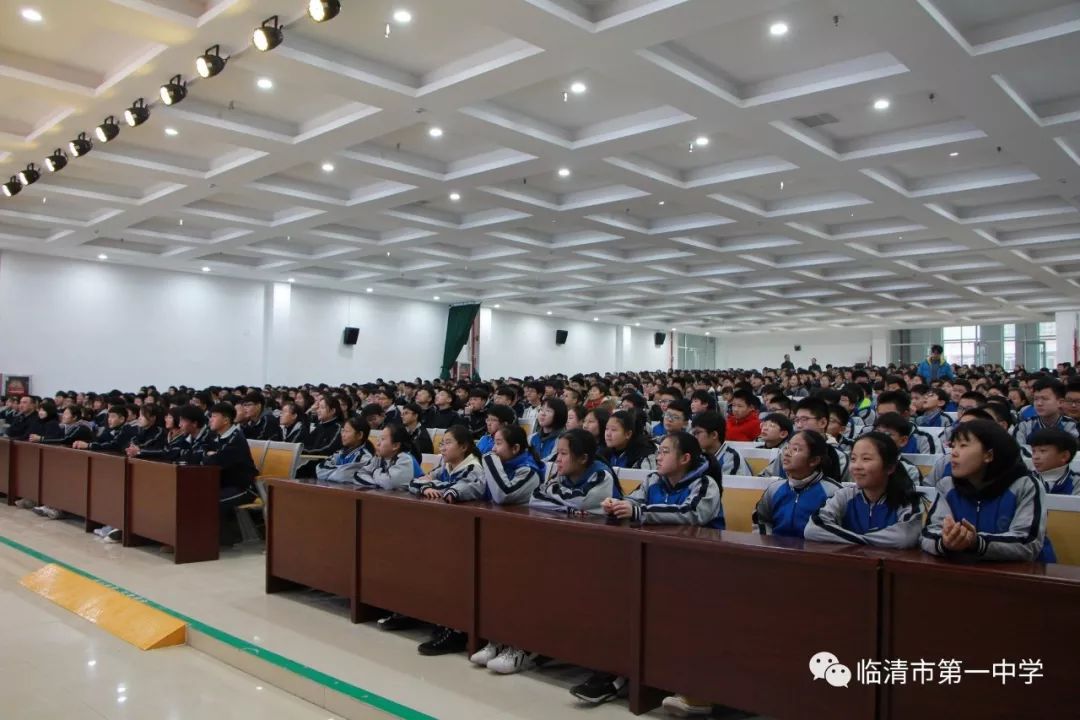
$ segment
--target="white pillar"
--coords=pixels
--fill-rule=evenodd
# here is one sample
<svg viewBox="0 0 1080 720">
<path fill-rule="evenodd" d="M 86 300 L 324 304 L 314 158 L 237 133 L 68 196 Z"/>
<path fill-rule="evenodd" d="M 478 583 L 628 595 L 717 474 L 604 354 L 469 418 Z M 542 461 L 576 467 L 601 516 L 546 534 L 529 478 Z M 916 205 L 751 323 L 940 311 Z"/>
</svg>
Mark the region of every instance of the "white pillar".
<svg viewBox="0 0 1080 720">
<path fill-rule="evenodd" d="M 1080 326 L 1080 313 L 1073 311 L 1057 312 L 1055 316 L 1057 342 L 1056 363 L 1070 362 L 1076 365 L 1080 358 L 1077 351 L 1077 333 Z"/>
<path fill-rule="evenodd" d="M 292 286 L 287 283 L 273 283 L 267 285 L 264 297 L 263 368 L 263 383 L 286 384 L 296 381 L 291 376 L 290 359 L 290 326 Z"/>
</svg>

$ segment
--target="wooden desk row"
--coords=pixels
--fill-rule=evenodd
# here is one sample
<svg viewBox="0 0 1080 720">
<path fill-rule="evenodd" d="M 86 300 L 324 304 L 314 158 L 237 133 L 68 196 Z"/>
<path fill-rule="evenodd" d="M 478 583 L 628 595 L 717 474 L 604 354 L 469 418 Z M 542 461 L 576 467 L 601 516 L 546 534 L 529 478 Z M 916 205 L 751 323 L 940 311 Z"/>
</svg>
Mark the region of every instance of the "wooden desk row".
<svg viewBox="0 0 1080 720">
<path fill-rule="evenodd" d="M 219 469 L 215 467 L 185 466 L 127 458 L 126 456 L 77 450 L 60 446 L 23 442 L 0 438 L 0 494 L 6 495 L 7 504 L 12 505 L 18 498 L 25 498 L 84 518 L 86 532 L 105 525 L 122 529 L 124 546 L 140 545 L 150 540 L 173 546 L 175 563 L 217 560 L 219 551 Z"/>
<path fill-rule="evenodd" d="M 267 593 L 303 585 L 350 598 L 353 622 L 375 619 L 383 611 L 393 611 L 469 632 L 471 652 L 484 639 L 518 646 L 568 662 L 630 677 L 630 708 L 637 714 L 656 706 L 664 689 L 779 718 L 883 718 L 934 717 L 945 707 L 963 707 L 965 717 L 1045 717 L 1075 703 L 1074 677 L 1080 670 L 1080 614 L 1080 568 L 1040 565 L 959 567 L 916 552 L 890 553 L 743 533 L 679 527 L 634 528 L 591 518 L 572 518 L 533 510 L 472 504 L 452 506 L 399 493 L 365 492 L 313 482 L 269 481 Z M 859 659 L 961 659 L 973 667 L 1021 657 L 1043 658 L 1045 676 L 1029 687 L 1016 680 L 1006 687 L 986 676 L 968 675 L 960 685 L 908 685 L 891 688 L 857 683 L 854 677 Z M 809 659 L 821 650 L 833 653 L 853 672 L 851 685 L 841 689 L 811 678 Z"/>
</svg>

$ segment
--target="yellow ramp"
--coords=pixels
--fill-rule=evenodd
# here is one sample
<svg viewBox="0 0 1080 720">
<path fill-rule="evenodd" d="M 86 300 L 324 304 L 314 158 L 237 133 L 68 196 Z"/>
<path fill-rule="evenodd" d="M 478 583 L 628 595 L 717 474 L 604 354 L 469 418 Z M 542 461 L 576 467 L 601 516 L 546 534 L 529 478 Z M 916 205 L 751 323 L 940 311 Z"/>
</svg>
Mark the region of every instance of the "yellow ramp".
<svg viewBox="0 0 1080 720">
<path fill-rule="evenodd" d="M 179 645 L 186 643 L 186 623 L 93 581 L 54 564 L 49 564 L 21 579 L 20 584 L 47 599 L 95 624 L 121 639 L 143 650 Z"/>
</svg>

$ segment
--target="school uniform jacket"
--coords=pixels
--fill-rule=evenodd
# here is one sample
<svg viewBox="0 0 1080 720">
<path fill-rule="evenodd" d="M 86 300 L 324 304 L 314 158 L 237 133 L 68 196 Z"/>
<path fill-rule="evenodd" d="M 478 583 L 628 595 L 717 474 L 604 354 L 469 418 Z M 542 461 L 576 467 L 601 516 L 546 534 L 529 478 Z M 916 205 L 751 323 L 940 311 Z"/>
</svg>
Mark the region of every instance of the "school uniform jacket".
<svg viewBox="0 0 1080 720">
<path fill-rule="evenodd" d="M 915 422 L 918 427 L 932 427 L 949 428 L 953 426 L 954 422 L 950 417 L 946 415 L 940 410 L 916 417 Z"/>
<path fill-rule="evenodd" d="M 353 474 L 353 481 L 362 488 L 371 489 L 394 490 L 406 490 L 414 479 L 423 475 L 421 468 L 412 455 L 407 452 L 401 452 L 391 460 L 376 457 L 370 464 L 357 470 Z"/>
<path fill-rule="evenodd" d="M 700 464 L 685 476 L 679 483 L 672 485 L 667 478 L 656 472 L 651 473 L 642 484 L 626 497 L 633 509 L 632 522 L 640 524 L 672 524 L 701 526 L 723 529 L 725 524 L 721 499 L 722 492 L 721 481 L 711 476 L 709 472 L 709 458 L 703 458 Z"/>
<path fill-rule="evenodd" d="M 837 490 L 820 509 L 814 512 L 804 530 L 804 539 L 825 542 L 868 545 L 898 549 L 909 549 L 917 546 L 922 528 L 922 509 L 917 495 L 912 495 L 908 503 L 897 508 L 890 508 L 883 497 L 872 503 L 858 487 L 845 486 Z"/>
<path fill-rule="evenodd" d="M 842 451 L 838 445 L 828 444 L 828 451 L 832 459 L 833 466 L 832 470 L 841 480 L 846 477 L 850 461 L 847 455 Z M 777 456 L 772 459 L 759 475 L 759 477 L 769 477 L 788 478 L 787 474 L 782 465 L 783 448 L 787 443 L 781 445 Z M 824 471 L 828 472 L 830 468 L 826 467 Z"/>
<path fill-rule="evenodd" d="M 130 445 L 137 434 L 137 429 L 133 428 L 129 425 L 125 423 L 117 428 L 105 428 L 96 442 L 89 442 L 89 450 L 109 452 L 120 452 Z"/>
<path fill-rule="evenodd" d="M 291 427 L 281 425 L 277 425 L 275 434 L 272 440 L 277 441 L 298 444 L 305 444 L 308 434 L 308 423 L 299 418 Z"/>
<path fill-rule="evenodd" d="M 646 447 L 643 442 L 640 447 L 631 446 L 618 453 L 614 449 L 605 447 L 599 450 L 598 455 L 613 468 L 621 468 L 651 470 L 656 470 L 656 448 L 651 443 Z"/>
<path fill-rule="evenodd" d="M 163 428 L 155 425 L 147 428 L 140 428 L 134 437 L 130 442 L 142 450 L 159 449 L 165 447 L 166 437 L 166 433 Z"/>
<path fill-rule="evenodd" d="M 18 414 L 14 415 L 10 424 L 6 429 L 5 433 L 7 437 L 16 440 L 26 440 L 32 434 L 43 434 L 41 431 L 41 422 L 35 410 L 25 415 Z"/>
<path fill-rule="evenodd" d="M 456 411 L 451 408 L 442 409 L 432 406 L 429 417 L 424 420 L 423 424 L 427 427 L 435 429 L 444 429 L 448 428 L 452 425 L 458 424 L 467 426 L 465 419 Z"/>
<path fill-rule="evenodd" d="M 242 432 L 246 439 L 251 440 L 275 440 L 278 433 L 278 421 L 273 415 L 267 414 L 263 414 L 260 418 L 253 422 L 249 422 L 245 423 L 240 426 Z"/>
<path fill-rule="evenodd" d="M 601 508 L 602 503 L 607 497 L 622 498 L 620 484 L 610 468 L 603 460 L 595 460 L 585 472 L 579 481 L 575 482 L 565 475 L 557 475 L 539 486 L 535 490 L 529 503 L 531 507 L 547 510 L 564 511 L 568 510 L 602 516 L 606 514 Z"/>
<path fill-rule="evenodd" d="M 924 480 L 921 470 L 912 462 L 901 456 L 899 463 L 900 467 L 904 470 L 911 481 L 913 489 L 921 485 L 928 484 Z"/>
<path fill-rule="evenodd" d="M 1080 437 L 1076 421 L 1062 414 L 1054 425 L 1045 425 L 1042 420 L 1036 416 L 1029 419 L 1022 420 L 1015 425 L 1013 429 L 1013 435 L 1019 444 L 1024 445 L 1028 445 L 1028 438 L 1035 432 L 1041 429 L 1057 428 L 1069 433 L 1075 438 Z"/>
<path fill-rule="evenodd" d="M 553 461 L 556 452 L 558 439 L 562 433 L 557 431 L 545 435 L 538 431 L 530 437 L 530 445 L 542 462 L 548 462 Z"/>
<path fill-rule="evenodd" d="M 1080 496 L 1080 474 L 1072 470 L 1069 465 L 1058 469 L 1036 474 L 1045 486 L 1048 494 Z"/>
<path fill-rule="evenodd" d="M 494 449 L 494 436 L 485 433 L 476 444 L 476 446 L 482 456 L 490 452 Z"/>
<path fill-rule="evenodd" d="M 475 455 L 470 454 L 452 470 L 442 461 L 430 474 L 412 480 L 409 485 L 409 491 L 414 494 L 422 494 L 424 490 L 431 489 L 437 490 L 444 496 L 456 488 L 464 490 L 471 487 L 472 491 L 482 495 L 484 491 L 484 477 L 481 459 Z"/>
<path fill-rule="evenodd" d="M 931 471 L 926 477 L 923 482 L 924 485 L 935 487 L 941 479 L 952 474 L 951 467 L 951 453 L 946 453 L 937 457 Z M 1021 455 L 1021 459 L 1030 471 L 1034 471 L 1031 451 L 1027 446 L 1021 445 L 1019 447 Z"/>
<path fill-rule="evenodd" d="M 901 454 L 937 454 L 941 452 L 941 447 L 937 438 L 930 434 L 918 429 L 914 423 L 910 423 L 909 438 L 908 442 L 901 450 Z"/>
<path fill-rule="evenodd" d="M 340 435 L 341 431 L 341 424 L 335 419 L 320 423 L 314 424 L 307 437 L 304 448 L 306 454 L 321 455 L 331 455 L 342 447 Z"/>
<path fill-rule="evenodd" d="M 254 492 L 254 481 L 258 473 L 246 439 L 238 426 L 234 425 L 223 433 L 219 434 L 211 432 L 207 434 L 200 448 L 193 451 L 190 457 L 201 465 L 220 467 L 220 488 L 231 488 L 241 491 Z"/>
<path fill-rule="evenodd" d="M 744 476 L 752 476 L 753 474 L 749 466 L 743 459 L 741 455 L 738 451 L 731 447 L 725 442 L 715 456 L 725 476 L 739 475 Z"/>
<path fill-rule="evenodd" d="M 343 483 L 351 483 L 356 472 L 370 466 L 375 461 L 375 455 L 370 443 L 366 443 L 349 451 L 343 447 L 319 464 L 316 468 L 316 478 L 323 481 Z"/>
<path fill-rule="evenodd" d="M 432 454 L 434 451 L 433 442 L 431 436 L 426 428 L 422 423 L 418 423 L 413 431 L 406 430 L 409 434 L 416 449 L 421 455 L 426 454 Z"/>
<path fill-rule="evenodd" d="M 1039 559 L 1044 546 L 1047 514 L 1044 485 L 1019 460 L 1016 465 L 980 490 L 963 478 L 946 476 L 937 484 L 938 494 L 921 535 L 920 543 L 924 551 L 935 555 L 997 561 L 1029 562 Z M 971 550 L 959 553 L 947 550 L 941 542 L 944 519 L 949 514 L 957 521 L 966 519 L 976 528 L 977 542 Z"/>
<path fill-rule="evenodd" d="M 824 477 L 819 470 L 801 482 L 779 479 L 770 484 L 757 504 L 752 517 L 752 522 L 761 534 L 772 534 L 795 537 L 803 537 L 804 528 L 812 515 L 826 503 L 840 488 L 840 484 L 835 480 Z"/>
<path fill-rule="evenodd" d="M 49 438 L 43 437 L 40 443 L 45 444 L 63 445 L 69 447 L 76 441 L 88 442 L 93 439 L 93 432 L 89 423 L 80 421 L 69 425 L 60 425 L 63 434 L 58 437 L 53 437 Z"/>
<path fill-rule="evenodd" d="M 514 458 L 504 462 L 494 453 L 486 454 L 482 460 L 484 483 L 480 488 L 474 485 L 456 486 L 447 491 L 445 497 L 452 497 L 453 501 L 463 502 L 483 499 L 499 505 L 514 505 L 527 503 L 538 486 L 544 471 L 543 467 L 534 460 L 528 451 L 524 451 Z"/>
</svg>

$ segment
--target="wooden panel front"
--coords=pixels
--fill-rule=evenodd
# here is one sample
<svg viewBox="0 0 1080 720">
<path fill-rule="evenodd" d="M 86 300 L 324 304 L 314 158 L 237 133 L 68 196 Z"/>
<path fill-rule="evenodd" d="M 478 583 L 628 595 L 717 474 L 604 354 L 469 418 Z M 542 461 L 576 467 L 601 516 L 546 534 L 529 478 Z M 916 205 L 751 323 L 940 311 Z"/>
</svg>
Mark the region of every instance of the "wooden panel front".
<svg viewBox="0 0 1080 720">
<path fill-rule="evenodd" d="M 822 680 L 814 680 L 808 668 L 811 657 L 821 651 L 832 652 L 854 673 L 858 659 L 877 657 L 878 588 L 877 565 L 871 560 L 815 554 L 804 550 L 782 550 L 717 542 L 660 543 L 648 541 L 644 559 L 643 684 L 781 719 L 840 718 L 869 720 L 875 717 L 875 690 L 852 682 L 847 688 L 834 688 Z"/>
<path fill-rule="evenodd" d="M 40 471 L 41 449 L 40 444 L 18 441 L 12 442 L 11 489 L 10 496 L 14 498 L 24 498 L 40 503 Z"/>
<path fill-rule="evenodd" d="M 631 675 L 635 622 L 632 598 L 640 589 L 638 554 L 641 548 L 637 533 L 578 520 L 556 519 L 538 513 L 515 516 L 499 509 L 480 512 L 478 568 L 478 632 L 483 639 L 510 644 L 592 669 Z"/>
<path fill-rule="evenodd" d="M 130 478 L 128 502 L 129 520 L 127 534 L 169 545 L 176 546 L 177 504 L 177 468 L 172 464 L 130 459 Z M 129 542 L 134 542 L 136 538 L 130 538 Z"/>
<path fill-rule="evenodd" d="M 11 439 L 0 437 L 0 494 L 10 495 L 11 457 Z"/>
<path fill-rule="evenodd" d="M 90 523 L 123 528 L 125 521 L 127 459 L 123 456 L 98 453 L 91 453 L 89 461 L 89 484 L 87 518 Z"/>
<path fill-rule="evenodd" d="M 471 630 L 473 613 L 475 544 L 474 515 L 467 510 L 436 501 L 418 499 L 400 494 L 367 492 L 360 495 L 359 598 L 362 603 L 461 630 Z"/>
<path fill-rule="evenodd" d="M 87 514 L 87 501 L 89 458 L 87 453 L 63 447 L 46 445 L 41 450 L 40 500 L 42 504 L 82 517 Z"/>
<path fill-rule="evenodd" d="M 351 599 L 355 596 L 356 535 L 359 493 L 293 481 L 269 481 L 267 561 L 268 586 L 273 578 L 289 581 Z"/>
</svg>

